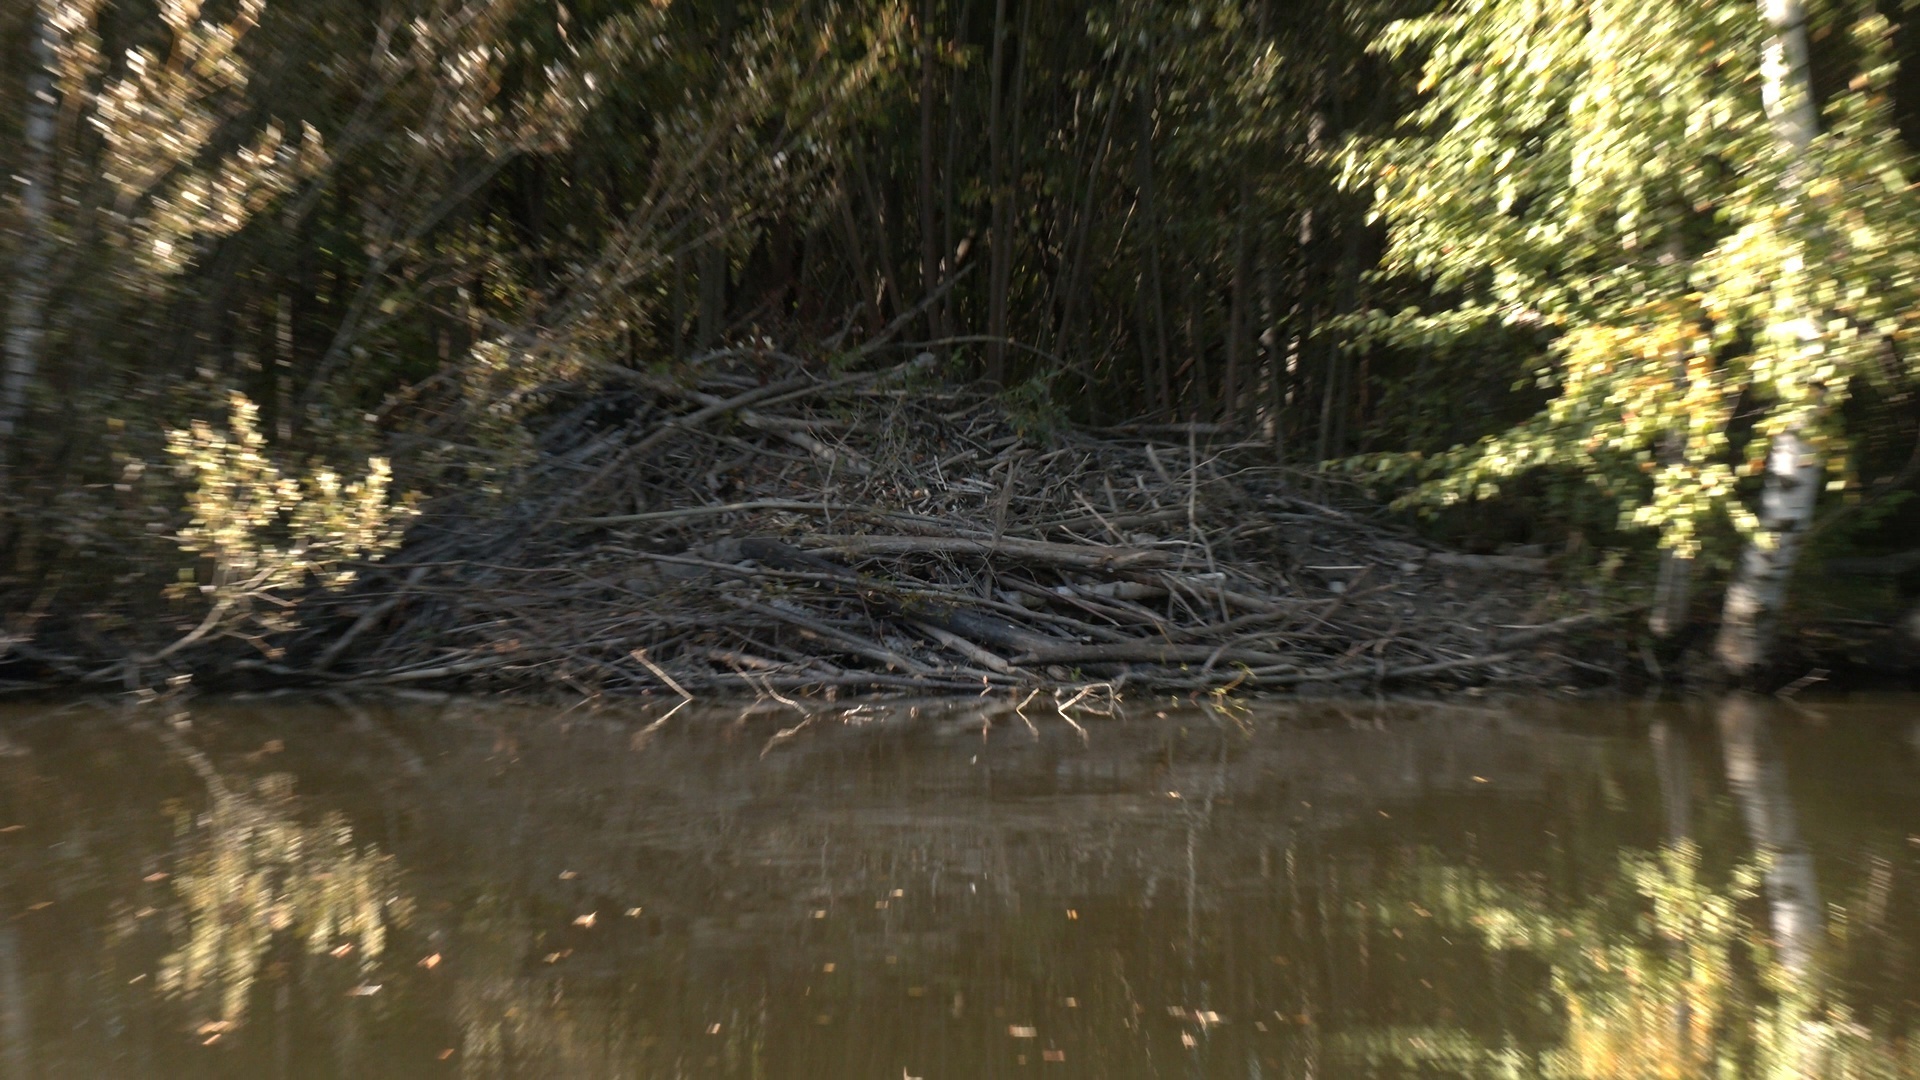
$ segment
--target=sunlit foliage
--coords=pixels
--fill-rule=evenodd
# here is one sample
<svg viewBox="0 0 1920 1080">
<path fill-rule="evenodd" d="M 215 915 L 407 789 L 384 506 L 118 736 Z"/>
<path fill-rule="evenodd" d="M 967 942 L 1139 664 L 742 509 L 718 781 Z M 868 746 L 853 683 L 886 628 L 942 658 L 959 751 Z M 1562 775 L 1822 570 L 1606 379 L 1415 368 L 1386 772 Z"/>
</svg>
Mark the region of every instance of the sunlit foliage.
<svg viewBox="0 0 1920 1080">
<path fill-rule="evenodd" d="M 1348 183 L 1372 192 L 1390 238 L 1382 272 L 1420 280 L 1461 302 L 1365 316 L 1360 325 L 1374 339 L 1431 348 L 1488 323 L 1540 331 L 1553 345 L 1533 377 L 1554 394 L 1546 410 L 1520 427 L 1423 463 L 1382 457 L 1378 467 L 1423 478 L 1410 501 L 1443 504 L 1496 495 L 1503 481 L 1538 467 L 1563 467 L 1585 475 L 1621 504 L 1623 523 L 1660 530 L 1662 544 L 1691 555 L 1720 513 L 1747 531 L 1756 523 L 1736 495 L 1765 459 L 1764 436 L 1804 423 L 1838 474 L 1847 448 L 1835 409 L 1855 380 L 1905 381 L 1920 289 L 1911 158 L 1899 143 L 1887 98 L 1893 67 L 1886 19 L 1864 11 L 1851 26 L 1858 75 L 1827 107 L 1827 126 L 1804 155 L 1790 152 L 1771 133 L 1758 77 L 1766 31 L 1753 4 L 1473 1 L 1395 24 L 1378 41 L 1380 51 L 1420 70 L 1421 101 L 1395 137 L 1354 143 L 1345 164 Z"/>
<path fill-rule="evenodd" d="M 193 519 L 177 535 L 181 550 L 202 556 L 210 564 L 204 584 L 196 567 L 182 571 L 181 593 L 204 595 L 211 606 L 196 636 L 210 631 L 223 622 L 260 622 L 260 630 L 282 628 L 293 601 L 277 594 L 306 585 L 310 577 L 331 589 L 351 583 L 356 572 L 344 563 L 363 558 L 375 559 L 398 545 L 404 525 L 415 512 L 411 499 L 395 500 L 390 493 L 391 471 L 387 460 L 373 457 L 363 480 L 347 483 L 324 466 L 304 477 L 289 475 L 274 461 L 257 426 L 257 408 L 243 396 L 235 394 L 227 433 L 201 421 L 168 434 L 168 448 L 180 473 L 192 482 L 185 501 Z"/>
</svg>

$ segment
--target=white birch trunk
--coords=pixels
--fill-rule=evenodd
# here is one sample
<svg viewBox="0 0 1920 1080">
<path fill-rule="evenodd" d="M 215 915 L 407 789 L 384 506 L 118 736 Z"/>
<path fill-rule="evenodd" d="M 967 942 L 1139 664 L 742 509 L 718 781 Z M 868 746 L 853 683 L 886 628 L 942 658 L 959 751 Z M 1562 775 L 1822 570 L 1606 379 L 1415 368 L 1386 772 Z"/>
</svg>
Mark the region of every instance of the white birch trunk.
<svg viewBox="0 0 1920 1080">
<path fill-rule="evenodd" d="M 1721 628 L 1714 652 L 1729 674 L 1744 677 L 1765 661 L 1772 648 L 1777 621 L 1804 534 L 1811 523 L 1825 465 L 1805 439 L 1805 418 L 1772 436 L 1757 532 L 1748 542 L 1724 601 Z M 1792 221 L 1802 217 L 1797 209 L 1807 180 L 1806 157 L 1818 127 L 1811 89 L 1803 0 L 1761 0 L 1761 11 L 1771 31 L 1762 57 L 1763 101 L 1780 149 L 1791 158 L 1781 196 Z M 1804 311 L 1772 333 L 1793 333 L 1798 340 L 1780 346 L 1807 350 L 1818 345 L 1812 312 Z"/>
<path fill-rule="evenodd" d="M 16 178 L 20 209 L 19 228 L 7 314 L 3 372 L 0 376 L 0 461 L 12 460 L 16 453 L 20 423 L 25 414 L 30 388 L 41 367 L 47 321 L 48 283 L 55 243 L 51 199 L 57 102 L 55 96 L 56 33 L 44 3 L 35 4 L 31 19 L 29 68 L 21 166 Z"/>
<path fill-rule="evenodd" d="M 1798 427 L 1778 433 L 1771 442 L 1757 532 L 1748 542 L 1725 598 L 1715 653 L 1720 663 L 1733 675 L 1747 675 L 1765 661 L 1771 649 L 1779 611 L 1784 607 L 1789 580 L 1801 547 L 1802 536 L 1811 523 L 1819 489 L 1824 478 L 1824 462 L 1804 440 Z"/>
<path fill-rule="evenodd" d="M 1664 639 L 1672 636 L 1685 624 L 1690 603 L 1693 560 L 1668 549 L 1662 552 L 1653 606 L 1647 626 L 1654 637 Z"/>
</svg>

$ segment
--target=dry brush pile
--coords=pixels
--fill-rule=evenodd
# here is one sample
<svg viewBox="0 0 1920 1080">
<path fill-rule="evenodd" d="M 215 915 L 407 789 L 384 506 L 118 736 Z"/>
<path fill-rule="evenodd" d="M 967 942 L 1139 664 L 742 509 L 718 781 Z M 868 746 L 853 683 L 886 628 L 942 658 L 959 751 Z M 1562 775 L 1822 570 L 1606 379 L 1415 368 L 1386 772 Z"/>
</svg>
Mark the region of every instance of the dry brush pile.
<svg viewBox="0 0 1920 1080">
<path fill-rule="evenodd" d="M 1610 617 L 1575 611 L 1537 557 L 1451 555 L 1364 515 L 1305 497 L 1313 477 L 1273 464 L 1269 446 L 1235 443 L 1206 425 L 1096 430 L 1022 427 L 992 395 L 934 385 L 931 355 L 881 372 L 811 375 L 791 357 L 735 353 L 713 358 L 682 382 L 630 370 L 556 400 L 520 498 L 502 513 L 443 508 L 422 522 L 405 552 L 372 570 L 354 595 L 310 600 L 306 635 L 278 662 L 243 665 L 326 681 L 568 687 L 595 693 L 662 689 L 688 697 L 719 690 L 775 695 L 846 690 L 974 691 L 996 687 L 1199 690 L 1474 682 L 1551 686 L 1611 671 L 1559 648 L 1566 634 L 1602 629 Z"/>
</svg>

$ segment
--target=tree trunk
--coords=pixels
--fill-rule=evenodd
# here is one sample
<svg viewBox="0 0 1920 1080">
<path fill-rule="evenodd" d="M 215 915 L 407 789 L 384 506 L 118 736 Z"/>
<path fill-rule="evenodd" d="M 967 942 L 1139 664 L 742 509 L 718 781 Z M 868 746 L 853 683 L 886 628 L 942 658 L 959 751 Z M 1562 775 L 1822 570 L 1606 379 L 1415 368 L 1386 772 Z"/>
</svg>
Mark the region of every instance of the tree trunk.
<svg viewBox="0 0 1920 1080">
<path fill-rule="evenodd" d="M 1250 196 L 1248 186 L 1243 182 L 1238 195 L 1230 257 L 1229 286 L 1230 291 L 1225 368 L 1221 382 L 1219 418 L 1237 429 L 1244 413 L 1242 382 L 1246 366 L 1247 340 L 1247 315 L 1250 286 L 1248 260 L 1248 227 Z"/>
<path fill-rule="evenodd" d="M 1270 235 L 1263 231 L 1257 233 L 1255 243 L 1258 287 L 1260 293 L 1258 348 L 1255 353 L 1266 374 L 1265 403 L 1255 402 L 1256 416 L 1265 412 L 1265 433 L 1272 444 L 1276 461 L 1284 460 L 1285 438 L 1284 410 L 1286 378 L 1277 273 L 1274 263 L 1276 245 Z"/>
<path fill-rule="evenodd" d="M 1093 351 L 1080 333 L 1083 312 L 1092 302 L 1088 292 L 1090 249 L 1096 195 L 1100 190 L 1099 180 L 1112 144 L 1113 128 L 1124 103 L 1116 94 L 1107 111 L 1098 146 L 1086 167 L 1086 182 L 1070 235 L 1060 316 L 1051 351 L 1058 357 L 1074 357 L 1081 369 L 1084 386 L 1091 392 L 1096 377 Z"/>
<path fill-rule="evenodd" d="M 1693 562 L 1691 558 L 1682 556 L 1672 549 L 1662 550 L 1654 601 L 1648 622 L 1649 630 L 1654 637 L 1663 639 L 1672 636 L 1685 622 L 1690 605 Z"/>
<path fill-rule="evenodd" d="M 984 376 L 988 383 L 997 386 L 1004 382 L 1006 349 L 1003 340 L 1006 326 L 1007 300 L 1000 286 L 1000 268 L 1010 242 L 1007 225 L 1006 156 L 1004 92 L 1004 52 L 1006 32 L 1006 0 L 996 0 L 992 32 L 991 69 L 989 83 L 989 171 L 990 193 L 989 226 L 988 334 L 991 339 L 987 346 Z"/>
<path fill-rule="evenodd" d="M 1322 346 L 1324 379 L 1323 383 L 1317 461 L 1323 463 L 1345 453 L 1347 410 L 1351 378 L 1338 336 L 1329 335 Z M 1333 314 L 1337 317 L 1349 315 L 1356 308 L 1360 273 L 1359 223 L 1349 218 L 1341 222 L 1342 240 L 1338 278 Z"/>
<path fill-rule="evenodd" d="M 1758 531 L 1748 542 L 1724 601 L 1721 626 L 1715 648 L 1716 659 L 1734 676 L 1748 676 L 1765 661 L 1773 648 L 1779 612 L 1784 607 L 1789 580 L 1799 553 L 1804 532 L 1811 523 L 1825 463 L 1802 436 L 1799 426 L 1778 433 L 1771 441 Z"/>
<path fill-rule="evenodd" d="M 859 306 L 865 310 L 870 335 L 877 335 L 885 324 L 882 303 L 886 291 L 884 280 L 873 271 L 866 256 L 865 247 L 851 204 L 852 196 L 847 186 L 847 179 L 844 175 L 838 179 L 835 201 L 848 248 L 848 259 L 856 284 L 855 293 Z"/>
<path fill-rule="evenodd" d="M 718 347 L 725 332 L 728 300 L 728 276 L 731 268 L 725 240 L 729 230 L 726 219 L 727 209 L 723 204 L 713 225 L 713 236 L 699 247 L 698 264 L 698 317 L 695 347 L 702 350 Z"/>
<path fill-rule="evenodd" d="M 26 113 L 22 131 L 24 145 L 20 174 L 14 178 L 20 193 L 20 225 L 7 319 L 4 377 L 0 377 L 0 469 L 18 460 L 19 429 L 27 408 L 29 391 L 40 370 L 45 341 L 49 295 L 48 283 L 55 247 L 50 191 L 53 174 L 57 103 L 55 96 L 56 33 L 44 4 L 35 4 L 29 22 L 31 61 L 27 78 Z"/>
<path fill-rule="evenodd" d="M 895 271 L 890 250 L 889 205 L 885 195 L 886 189 L 875 186 L 865 162 L 865 146 L 863 142 L 853 153 L 854 174 L 876 230 L 875 246 L 881 283 L 885 292 L 891 294 L 895 313 L 907 311 L 913 305 L 901 288 L 899 278 Z M 876 290 L 876 316 L 881 309 Z"/>
<path fill-rule="evenodd" d="M 1148 397 L 1162 415 L 1172 416 L 1174 401 L 1161 263 L 1160 234 L 1154 170 L 1154 126 L 1155 92 L 1152 57 L 1149 53 L 1140 102 L 1140 130 L 1137 161 L 1140 197 L 1141 227 L 1147 238 L 1148 266 L 1140 281 L 1150 307 L 1152 338 L 1147 344 L 1154 359 L 1153 371 L 1149 373 Z"/>
<path fill-rule="evenodd" d="M 672 256 L 672 279 L 670 295 L 670 325 L 671 355 L 676 360 L 684 358 L 686 351 L 687 281 L 687 264 L 689 256 L 683 252 Z"/>
<path fill-rule="evenodd" d="M 1798 415 L 1771 439 L 1758 530 L 1749 540 L 1724 601 L 1721 627 L 1714 655 L 1730 675 L 1750 676 L 1771 653 L 1787 586 L 1814 511 L 1825 463 L 1804 436 L 1818 406 L 1819 388 L 1809 387 L 1810 405 L 1788 404 Z M 1806 182 L 1806 155 L 1818 128 L 1809 71 L 1803 0 L 1761 0 L 1761 11 L 1771 30 L 1762 55 L 1763 101 L 1781 151 L 1791 156 L 1781 196 L 1789 215 L 1788 230 L 1802 219 L 1800 207 Z M 1776 347 L 1805 349 L 1817 344 L 1816 321 L 1804 296 L 1798 316 L 1773 333 L 1796 333 L 1797 340 Z"/>
<path fill-rule="evenodd" d="M 923 0 L 919 19 L 921 39 L 920 57 L 919 110 L 920 131 L 917 187 L 918 221 L 920 231 L 921 283 L 922 296 L 932 296 L 940 283 L 940 240 L 936 230 L 934 168 L 935 104 L 934 0 Z M 929 307 L 927 313 L 927 336 L 931 341 L 946 336 L 942 301 L 936 300 Z"/>
</svg>

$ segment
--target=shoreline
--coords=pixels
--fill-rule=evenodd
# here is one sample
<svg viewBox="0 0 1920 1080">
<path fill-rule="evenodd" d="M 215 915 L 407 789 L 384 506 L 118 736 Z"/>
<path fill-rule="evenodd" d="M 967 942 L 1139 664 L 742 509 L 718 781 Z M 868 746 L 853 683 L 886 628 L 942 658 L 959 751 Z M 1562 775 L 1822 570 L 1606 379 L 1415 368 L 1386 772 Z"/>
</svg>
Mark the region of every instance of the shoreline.
<svg viewBox="0 0 1920 1080">
<path fill-rule="evenodd" d="M 391 559 L 362 565 L 351 587 L 296 596 L 296 625 L 235 623 L 176 653 L 164 644 L 199 619 L 178 613 L 139 642 L 87 640 L 82 618 L 47 625 L 0 663 L 0 691 L 44 693 L 186 686 L 213 691 L 406 689 L 674 699 L 980 693 L 1319 695 L 1568 691 L 1584 695 L 1709 686 L 1694 655 L 1703 625 L 1657 645 L 1647 637 L 1640 593 L 1534 550 L 1451 552 L 1388 519 L 1326 474 L 1275 464 L 1271 446 L 1209 424 L 1079 428 L 1010 412 L 1003 397 L 936 381 L 932 356 L 857 374 L 816 373 L 797 360 L 745 355 L 697 369 L 687 383 L 625 369 L 553 392 L 506 499 L 456 494 L 432 502 Z M 1837 679 L 1844 685 L 1900 684 L 1910 650 L 1895 627 L 1853 628 L 1824 648 L 1813 631 L 1788 641 L 1767 690 Z M 1885 657 L 1834 676 L 1820 657 L 1878 651 Z"/>
</svg>

